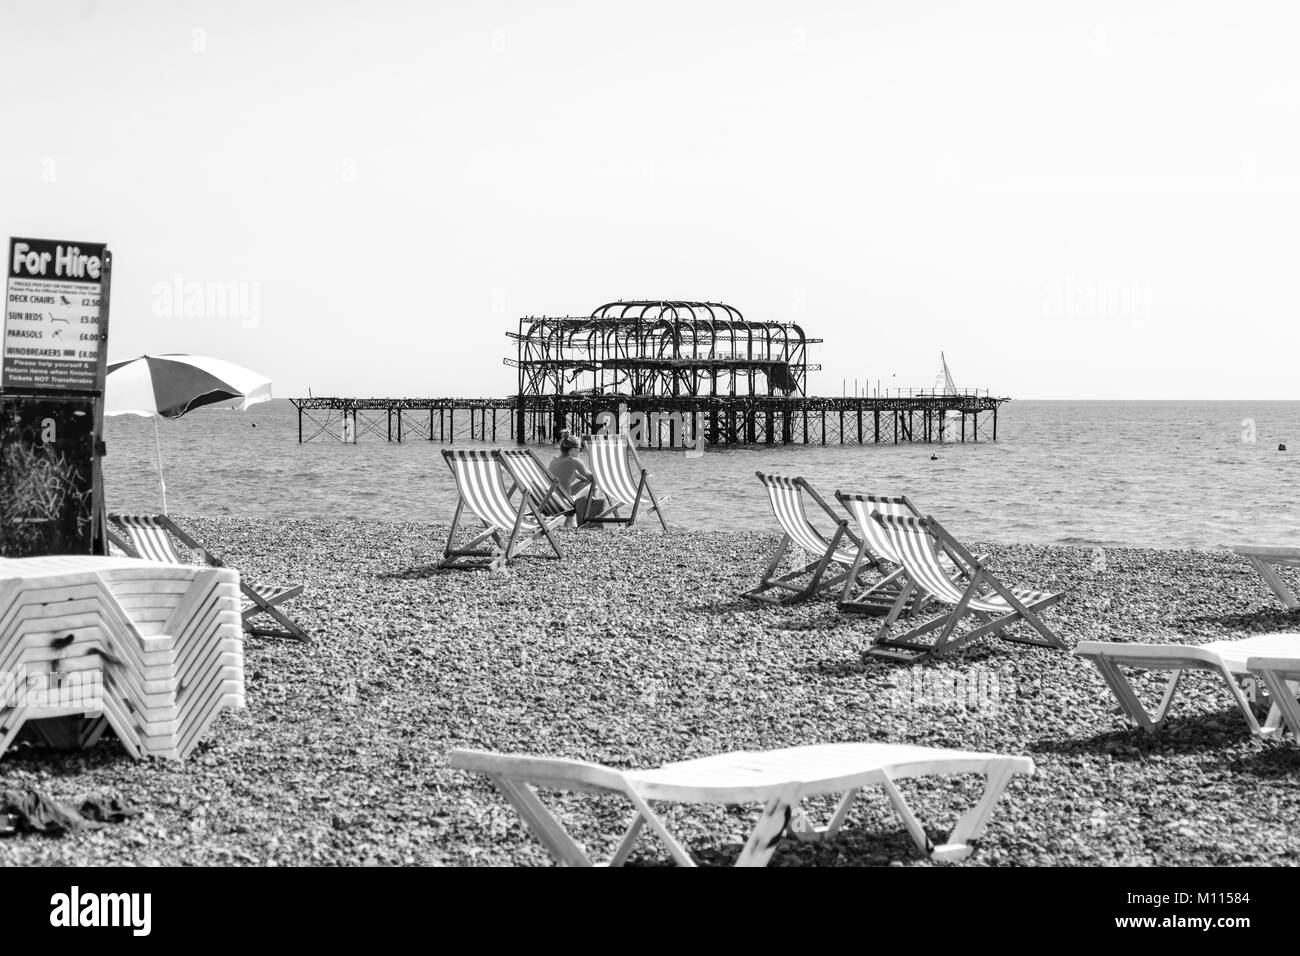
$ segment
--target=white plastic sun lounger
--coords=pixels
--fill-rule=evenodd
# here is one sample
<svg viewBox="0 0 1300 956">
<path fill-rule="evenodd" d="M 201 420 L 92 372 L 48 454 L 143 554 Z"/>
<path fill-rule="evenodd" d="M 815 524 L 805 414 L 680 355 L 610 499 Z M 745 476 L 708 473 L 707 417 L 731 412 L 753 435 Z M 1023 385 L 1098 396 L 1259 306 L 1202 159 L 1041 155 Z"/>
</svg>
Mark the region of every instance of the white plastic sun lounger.
<svg viewBox="0 0 1300 956">
<path fill-rule="evenodd" d="M 1269 718 L 1279 718 L 1295 738 L 1300 742 L 1300 704 L 1297 700 L 1297 688 L 1300 683 L 1300 647 L 1293 652 L 1278 657 L 1275 652 L 1270 656 L 1251 657 L 1246 660 L 1246 669 L 1261 678 L 1269 692 L 1274 709 Z"/>
<path fill-rule="evenodd" d="M 1300 547 L 1272 546 L 1235 545 L 1231 550 L 1246 559 L 1280 600 L 1286 609 L 1293 610 L 1300 608 L 1300 601 L 1277 572 L 1277 568 L 1282 567 L 1300 568 Z"/>
<path fill-rule="evenodd" d="M 1294 694 L 1278 693 L 1289 674 L 1300 672 L 1300 634 L 1273 633 L 1236 640 L 1216 641 L 1201 645 L 1109 643 L 1088 641 L 1078 643 L 1074 654 L 1092 661 L 1119 703 L 1122 715 L 1131 723 L 1149 733 L 1157 732 L 1166 720 L 1184 671 L 1199 670 L 1219 674 L 1253 734 L 1264 737 L 1279 736 L 1283 717 L 1296 713 Z M 1147 711 L 1121 667 L 1172 672 L 1154 716 Z M 1253 672 L 1260 674 L 1270 691 L 1274 707 L 1263 726 L 1259 724 L 1237 678 Z M 1268 663 L 1262 671 L 1251 666 L 1251 661 Z"/>
<path fill-rule="evenodd" d="M 696 865 L 684 846 L 671 834 L 650 804 L 655 801 L 731 805 L 757 801 L 765 808 L 739 856 L 737 866 L 765 866 L 784 833 L 809 842 L 831 837 L 840 830 L 861 788 L 881 786 L 919 849 L 935 860 L 960 860 L 971 854 L 974 841 L 984 832 L 990 813 L 1013 775 L 1034 773 L 1031 758 L 881 743 L 837 743 L 756 752 L 734 752 L 674 763 L 650 770 L 620 771 L 605 766 L 573 760 L 515 755 L 457 749 L 447 755 L 451 767 L 486 774 L 561 865 L 589 866 L 594 863 L 538 798 L 533 788 L 615 794 L 628 800 L 636 812 L 608 865 L 619 866 L 627 861 L 644 827 L 648 827 L 680 866 Z M 894 782 L 904 778 L 979 773 L 987 780 L 981 798 L 957 823 L 945 844 L 934 845 Z M 799 804 L 807 796 L 844 794 L 826 826 L 814 827 Z"/>
</svg>

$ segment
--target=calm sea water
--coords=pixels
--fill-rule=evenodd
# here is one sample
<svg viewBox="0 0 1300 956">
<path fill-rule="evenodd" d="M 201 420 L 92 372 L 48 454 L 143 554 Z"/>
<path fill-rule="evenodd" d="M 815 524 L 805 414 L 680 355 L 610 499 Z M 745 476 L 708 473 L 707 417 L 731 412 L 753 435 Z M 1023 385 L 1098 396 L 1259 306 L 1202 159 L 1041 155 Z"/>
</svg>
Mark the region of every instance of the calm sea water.
<svg viewBox="0 0 1300 956">
<path fill-rule="evenodd" d="M 1300 402 L 1012 402 L 1001 409 L 998 442 L 937 445 L 813 446 L 708 450 L 699 458 L 668 451 L 641 453 L 671 521 L 683 528 L 769 530 L 775 528 L 754 471 L 804 475 L 829 499 L 834 490 L 908 495 L 964 540 L 1211 548 L 1242 540 L 1300 543 Z M 297 413 L 288 401 L 278 400 L 241 411 L 208 408 L 158 425 L 171 512 L 250 516 L 326 516 L 449 521 L 456 501 L 454 483 L 439 453 L 442 446 L 426 441 L 388 444 L 371 436 L 356 444 L 321 441 L 297 444 Z M 159 510 L 152 420 L 127 416 L 107 420 L 106 488 L 111 510 Z M 548 445 L 538 450 L 547 461 L 555 452 Z"/>
</svg>

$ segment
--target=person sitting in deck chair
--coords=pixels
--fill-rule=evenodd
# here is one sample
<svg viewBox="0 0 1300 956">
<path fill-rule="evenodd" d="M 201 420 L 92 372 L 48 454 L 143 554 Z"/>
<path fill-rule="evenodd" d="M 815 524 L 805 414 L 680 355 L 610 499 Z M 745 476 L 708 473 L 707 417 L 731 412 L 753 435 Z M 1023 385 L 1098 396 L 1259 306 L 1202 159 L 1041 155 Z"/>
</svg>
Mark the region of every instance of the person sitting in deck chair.
<svg viewBox="0 0 1300 956">
<path fill-rule="evenodd" d="M 566 430 L 561 435 L 559 446 L 559 453 L 548 465 L 549 472 L 560 484 L 561 489 L 570 496 L 576 507 L 576 523 L 581 524 L 585 518 L 588 502 L 588 494 L 593 480 L 591 473 L 579 455 L 581 441 Z M 566 527 L 572 527 L 575 523 L 575 516 L 571 515 L 566 522 Z"/>
</svg>

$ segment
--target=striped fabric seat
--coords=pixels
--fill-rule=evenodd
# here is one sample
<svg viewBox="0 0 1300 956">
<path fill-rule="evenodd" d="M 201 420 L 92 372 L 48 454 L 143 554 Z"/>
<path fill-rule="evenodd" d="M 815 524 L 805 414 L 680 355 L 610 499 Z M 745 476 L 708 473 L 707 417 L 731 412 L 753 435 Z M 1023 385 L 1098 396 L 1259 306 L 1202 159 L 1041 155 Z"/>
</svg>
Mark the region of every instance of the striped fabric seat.
<svg viewBox="0 0 1300 956">
<path fill-rule="evenodd" d="M 549 516 L 562 515 L 566 516 L 574 512 L 575 506 L 569 495 L 561 488 L 542 462 L 531 449 L 501 449 L 496 452 L 498 459 L 509 474 L 517 487 L 533 496 L 543 514 Z"/>
<path fill-rule="evenodd" d="M 459 569 L 499 569 L 512 561 L 543 536 L 548 541 L 558 558 L 564 555 L 551 533 L 554 527 L 563 521 L 565 515 L 547 516 L 542 513 L 533 495 L 526 493 L 518 495 L 518 504 L 513 504 L 503 482 L 499 453 L 491 450 L 447 450 L 442 453 L 454 477 L 459 497 L 440 568 Z M 455 541 L 466 508 L 478 519 L 484 528 L 468 542 L 456 548 Z"/>
<path fill-rule="evenodd" d="M 587 438 L 587 450 L 589 454 L 591 471 L 606 500 L 612 503 L 629 506 L 637 502 L 639 495 L 638 485 L 630 478 L 626 464 L 628 441 L 623 435 L 605 436 L 597 435 Z"/>
<path fill-rule="evenodd" d="M 893 497 L 862 494 L 848 494 L 837 492 L 836 496 L 853 518 L 867 547 L 878 557 L 894 565 L 899 565 L 903 562 L 894 548 L 893 541 L 883 526 L 872 517 L 873 511 L 885 515 L 920 516 L 907 497 Z"/>
<path fill-rule="evenodd" d="M 773 513 L 778 523 L 794 544 L 813 554 L 820 555 L 826 553 L 829 543 L 810 522 L 803 499 L 803 489 L 806 484 L 803 479 L 772 475 L 760 477 L 767 492 Z M 831 561 L 845 565 L 852 565 L 856 558 L 856 550 L 837 549 L 831 553 Z"/>
<path fill-rule="evenodd" d="M 481 521 L 507 532 L 514 528 L 517 518 L 521 523 L 521 530 L 532 532 L 538 529 L 538 522 L 526 512 L 521 515 L 519 509 L 511 504 L 501 479 L 500 468 L 492 450 L 451 451 L 448 459 L 462 500 Z"/>
<path fill-rule="evenodd" d="M 861 541 L 849 527 L 847 519 L 836 513 L 804 478 L 773 475 L 758 472 L 757 476 L 765 489 L 774 516 L 783 533 L 779 544 L 757 586 L 741 595 L 749 599 L 768 603 L 785 604 L 807 599 L 826 589 L 855 582 L 859 572 Z M 820 508 L 835 530 L 828 539 L 811 523 L 805 502 L 805 494 Z M 813 559 L 778 576 L 778 571 L 786 552 L 793 544 Z M 828 575 L 830 565 L 840 565 L 844 570 Z"/>
<path fill-rule="evenodd" d="M 168 515 L 141 515 L 109 514 L 110 532 L 110 553 L 117 552 L 145 560 L 174 565 L 189 565 L 193 563 L 224 568 L 226 563 L 186 532 Z M 310 637 L 278 607 L 304 593 L 304 585 L 262 584 L 252 583 L 241 575 L 239 584 L 243 600 L 242 618 L 245 629 L 254 636 L 284 638 L 310 642 Z M 188 551 L 191 557 L 185 557 L 176 545 L 177 541 Z M 269 618 L 275 624 L 265 624 L 264 618 Z M 123 536 L 115 535 L 112 529 L 121 532 Z"/>
<path fill-rule="evenodd" d="M 994 634 L 1007 640 L 1064 650 L 1064 644 L 1039 618 L 1036 611 L 1061 601 L 1062 593 L 1008 587 L 998 579 L 983 560 L 975 558 L 933 518 L 875 512 L 871 515 L 888 536 L 892 550 L 899 557 L 905 578 L 898 600 L 887 617 L 875 642 L 877 648 L 891 649 L 893 655 L 910 661 L 950 653 L 984 634 Z M 914 627 L 899 639 L 888 637 L 904 601 L 919 591 L 952 609 Z M 1038 632 L 1038 637 L 1012 637 L 1002 633 L 1009 625 L 1022 620 Z M 958 636 L 954 633 L 958 622 L 967 615 L 975 615 L 980 625 Z M 964 581 L 950 574 L 942 559 L 946 553 Z M 920 643 L 916 638 L 934 631 L 940 631 L 933 643 Z"/>
<path fill-rule="evenodd" d="M 925 519 L 904 515 L 884 515 L 877 512 L 879 519 L 876 523 L 886 534 L 899 557 L 898 561 L 917 585 L 944 603 L 957 604 L 965 594 L 965 588 L 958 585 L 945 570 L 935 539 L 929 532 Z M 968 606 L 975 610 L 993 613 L 1007 613 L 1013 606 L 1000 594 L 994 591 L 969 599 Z M 1020 603 L 1032 606 L 1049 596 L 1049 592 L 1014 588 L 1010 591 Z"/>
<path fill-rule="evenodd" d="M 585 438 L 593 480 L 589 501 L 604 500 L 606 506 L 598 514 L 586 516 L 586 523 L 612 522 L 634 525 L 644 497 L 648 499 L 648 505 L 657 515 L 665 532 L 668 525 L 650 483 L 650 473 L 641 466 L 627 436 L 615 433 L 614 435 L 590 435 Z M 631 507 L 630 515 L 624 517 L 619 514 L 620 508 Z M 635 461 L 636 474 L 629 470 L 629 457 Z"/>
</svg>

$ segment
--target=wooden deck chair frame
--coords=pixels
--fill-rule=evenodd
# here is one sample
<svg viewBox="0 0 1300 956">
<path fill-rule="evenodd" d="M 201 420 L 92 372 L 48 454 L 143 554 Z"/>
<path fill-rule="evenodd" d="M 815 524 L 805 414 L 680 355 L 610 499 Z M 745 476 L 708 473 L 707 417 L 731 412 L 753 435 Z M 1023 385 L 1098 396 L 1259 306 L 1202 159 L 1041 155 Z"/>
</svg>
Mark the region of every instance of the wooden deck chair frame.
<svg viewBox="0 0 1300 956">
<path fill-rule="evenodd" d="M 883 566 L 871 554 L 864 558 L 869 567 L 863 570 L 863 542 L 853 531 L 848 520 L 835 512 L 806 479 L 768 474 L 759 471 L 755 474 L 763 485 L 775 517 L 782 530 L 782 536 L 756 587 L 742 593 L 742 597 L 759 602 L 784 605 L 809 599 L 824 591 L 851 584 L 869 570 L 882 570 Z M 817 504 L 831 521 L 834 531 L 829 538 L 816 528 L 807 517 L 807 509 L 803 503 L 804 494 Z M 814 559 L 779 575 L 778 571 L 787 552 L 793 546 L 801 548 Z M 785 489 L 788 501 L 780 504 L 777 489 Z M 829 573 L 833 564 L 845 569 L 837 573 Z"/>
<path fill-rule="evenodd" d="M 1066 644 L 1042 621 L 1037 612 L 1061 602 L 1064 592 L 1014 592 L 989 569 L 987 558 L 976 558 L 932 516 L 920 518 L 885 515 L 876 510 L 872 516 L 894 535 L 906 574 L 899 595 L 867 653 L 879 656 L 896 656 L 909 662 L 952 654 L 973 641 L 990 634 L 1006 641 L 1063 650 Z M 898 638 L 890 637 L 892 628 L 915 593 L 923 589 L 936 602 L 950 608 L 917 625 Z M 965 584 L 949 578 L 938 562 L 939 553 L 946 553 L 953 561 Z M 1022 621 L 1036 632 L 1037 636 L 1006 635 L 1005 628 Z M 957 635 L 956 626 L 968 615 L 979 621 L 976 627 Z M 897 535 L 910 534 L 927 541 L 919 547 Z M 937 631 L 937 635 L 931 644 L 919 643 L 916 638 Z M 988 603 L 1002 606 L 995 609 L 981 605 Z"/>
<path fill-rule="evenodd" d="M 662 816 L 651 806 L 656 802 L 733 805 L 750 802 L 763 805 L 759 819 L 737 858 L 735 866 L 765 866 L 784 835 L 806 842 L 820 842 L 838 834 L 862 788 L 881 786 L 918 849 L 934 860 L 958 861 L 968 856 L 985 830 L 992 810 L 1014 774 L 1033 774 L 1032 759 L 888 744 L 831 744 L 755 753 L 734 753 L 642 771 L 622 772 L 605 766 L 573 760 L 493 753 L 473 750 L 452 750 L 447 757 L 452 768 L 485 774 L 519 814 L 530 831 L 562 866 L 624 865 L 645 829 L 655 836 L 679 866 L 696 866 L 688 850 L 669 830 Z M 539 798 L 534 788 L 616 795 L 630 802 L 634 814 L 611 858 L 597 865 Z M 896 784 L 902 778 L 975 773 L 985 775 L 984 791 L 972 808 L 962 815 L 944 843 L 935 846 Z M 731 761 L 779 760 L 789 758 L 803 765 L 791 770 L 789 779 L 755 786 L 690 782 L 692 765 Z M 837 769 L 819 778 L 812 771 L 818 754 L 845 748 L 859 748 L 865 757 L 853 770 Z M 843 794 L 826 825 L 815 826 L 800 805 L 805 796 Z M 672 776 L 685 770 L 684 782 L 673 783 Z"/>
<path fill-rule="evenodd" d="M 664 531 L 669 529 L 660 505 L 670 497 L 657 498 L 650 483 L 652 475 L 642 464 L 631 440 L 625 435 L 584 435 L 584 443 L 590 453 L 592 480 L 587 500 L 592 503 L 603 497 L 605 508 L 593 514 L 589 510 L 583 524 L 614 523 L 635 526 L 643 497 L 648 498 L 650 510 L 657 516 Z M 621 447 L 610 456 L 611 460 L 598 459 L 598 453 L 594 450 L 598 443 Z M 607 465 L 622 468 L 622 491 L 617 486 L 620 480 L 606 473 L 607 482 L 602 483 L 601 475 Z M 636 479 L 628 471 L 628 457 L 633 461 Z M 631 506 L 628 516 L 620 516 L 620 509 Z M 634 492 L 630 495 L 625 492 L 634 488 Z"/>
<path fill-rule="evenodd" d="M 564 551 L 551 532 L 565 520 L 563 515 L 548 517 L 542 514 L 536 499 L 519 485 L 519 478 L 504 465 L 501 457 L 494 451 L 444 449 L 442 453 L 457 485 L 458 500 L 439 569 L 460 570 L 499 570 L 523 555 L 534 544 L 543 540 L 549 544 L 557 559 L 564 558 Z M 470 462 L 481 467 L 481 476 L 485 482 L 479 504 L 488 515 L 480 514 L 473 505 L 467 508 L 466 492 L 457 464 Z M 467 509 L 480 522 L 483 529 L 476 533 L 470 531 L 471 539 L 457 548 L 455 539 Z M 522 490 L 516 505 L 511 503 L 499 476 L 503 467 Z M 483 547 L 490 540 L 494 547 Z"/>
<path fill-rule="evenodd" d="M 1230 550 L 1247 560 L 1268 586 L 1278 597 L 1288 611 L 1300 610 L 1300 600 L 1278 573 L 1277 569 L 1283 567 L 1300 568 L 1300 547 L 1235 545 Z"/>
<path fill-rule="evenodd" d="M 242 594 L 251 603 L 241 614 L 244 630 L 252 636 L 294 640 L 311 644 L 311 638 L 302 628 L 282 611 L 279 606 L 301 595 L 305 589 L 302 584 L 260 591 L 240 574 L 240 587 Z M 108 540 L 130 557 L 141 558 L 133 538 L 128 539 L 133 521 L 149 521 L 177 540 L 211 567 L 223 568 L 228 566 L 226 562 L 186 532 L 167 515 L 136 515 L 108 514 Z M 256 619 L 264 615 L 272 619 L 279 627 L 264 626 Z M 172 548 L 176 559 L 174 563 L 185 563 Z"/>
<path fill-rule="evenodd" d="M 1148 733 L 1157 733 L 1167 720 L 1184 673 L 1188 671 L 1203 671 L 1219 676 L 1253 736 L 1278 737 L 1284 720 L 1294 705 L 1294 695 L 1288 703 L 1286 692 L 1278 693 L 1289 667 L 1300 669 L 1300 635 L 1258 635 L 1240 640 L 1218 641 L 1203 645 L 1145 644 L 1086 641 L 1075 646 L 1074 654 L 1093 663 L 1116 700 L 1120 714 L 1130 725 Z M 1123 668 L 1170 673 L 1160 701 L 1153 713 L 1147 709 Z M 1260 723 L 1238 679 L 1253 672 L 1259 673 L 1272 698 L 1272 708 L 1264 723 Z M 1272 674 L 1265 674 L 1250 666 L 1250 660 L 1269 660 L 1278 665 Z M 1295 656 L 1283 656 L 1287 643 L 1277 638 L 1294 638 Z"/>
</svg>

